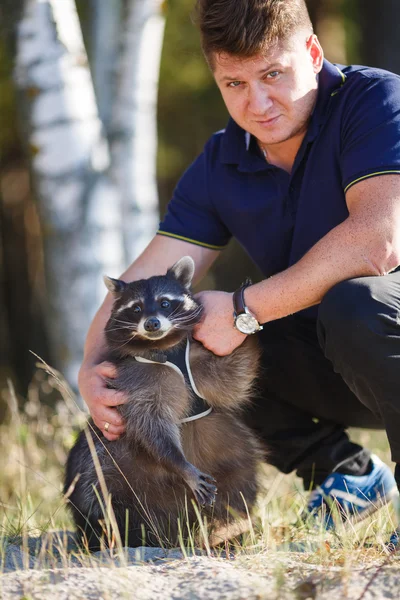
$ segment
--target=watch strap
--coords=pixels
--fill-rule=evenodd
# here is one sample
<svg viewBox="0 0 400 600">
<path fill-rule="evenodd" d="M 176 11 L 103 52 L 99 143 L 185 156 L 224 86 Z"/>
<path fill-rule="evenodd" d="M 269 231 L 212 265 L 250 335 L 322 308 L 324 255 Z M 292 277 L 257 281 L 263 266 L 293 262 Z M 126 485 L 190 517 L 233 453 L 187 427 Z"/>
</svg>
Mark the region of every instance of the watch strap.
<svg viewBox="0 0 400 600">
<path fill-rule="evenodd" d="M 244 297 L 244 290 L 252 284 L 252 280 L 248 277 L 243 283 L 233 294 L 233 305 L 234 309 L 235 317 L 246 312 L 246 307 Z"/>
</svg>

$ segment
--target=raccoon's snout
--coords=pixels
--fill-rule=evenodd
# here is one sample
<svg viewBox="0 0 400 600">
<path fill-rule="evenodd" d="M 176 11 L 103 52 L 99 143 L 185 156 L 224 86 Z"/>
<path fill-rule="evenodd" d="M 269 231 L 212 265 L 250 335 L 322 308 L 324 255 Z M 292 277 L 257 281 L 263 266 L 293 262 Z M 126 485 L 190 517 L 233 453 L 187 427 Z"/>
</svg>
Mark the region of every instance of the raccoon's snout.
<svg viewBox="0 0 400 600">
<path fill-rule="evenodd" d="M 153 316 L 150 316 L 145 319 L 141 320 L 138 325 L 137 331 L 140 336 L 148 340 L 153 340 L 161 338 L 167 335 L 171 329 L 171 324 L 167 318 L 161 315 L 155 316 L 153 313 Z"/>
<path fill-rule="evenodd" d="M 144 329 L 148 332 L 154 332 L 160 330 L 161 326 L 161 324 L 160 320 L 156 317 L 149 317 L 144 323 Z"/>
</svg>

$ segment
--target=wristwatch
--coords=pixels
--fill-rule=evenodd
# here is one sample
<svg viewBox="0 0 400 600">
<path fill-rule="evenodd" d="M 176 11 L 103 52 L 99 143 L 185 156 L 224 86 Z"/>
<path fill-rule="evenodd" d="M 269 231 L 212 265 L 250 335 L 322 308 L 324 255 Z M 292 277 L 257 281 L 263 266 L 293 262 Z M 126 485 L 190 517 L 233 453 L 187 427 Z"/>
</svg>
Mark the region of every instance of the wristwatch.
<svg viewBox="0 0 400 600">
<path fill-rule="evenodd" d="M 251 313 L 245 304 L 244 295 L 244 291 L 248 286 L 252 285 L 252 281 L 248 278 L 233 294 L 234 318 L 234 327 L 242 333 L 248 335 L 253 334 L 263 329 L 263 328 L 255 317 Z"/>
</svg>

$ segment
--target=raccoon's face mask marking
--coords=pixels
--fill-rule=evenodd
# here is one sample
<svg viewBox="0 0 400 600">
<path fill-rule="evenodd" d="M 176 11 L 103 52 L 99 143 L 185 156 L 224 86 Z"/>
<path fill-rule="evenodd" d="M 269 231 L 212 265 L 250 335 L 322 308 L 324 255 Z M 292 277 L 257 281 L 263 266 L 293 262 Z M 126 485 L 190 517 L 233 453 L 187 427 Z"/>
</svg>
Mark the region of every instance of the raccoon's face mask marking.
<svg viewBox="0 0 400 600">
<path fill-rule="evenodd" d="M 193 319 L 193 311 L 201 310 L 192 298 L 187 294 L 182 294 L 175 297 L 170 295 L 168 296 L 164 295 L 159 298 L 155 298 L 148 306 L 144 301 L 143 306 L 143 318 L 138 322 L 137 332 L 139 336 L 151 340 L 160 339 L 168 335 L 174 329 L 181 329 L 185 326 L 194 324 Z"/>
<path fill-rule="evenodd" d="M 126 353 L 155 348 L 164 348 L 174 345 L 184 338 L 192 328 L 200 319 L 202 309 L 193 298 L 190 291 L 190 284 L 193 273 L 193 262 L 188 256 L 179 261 L 169 270 L 165 276 L 155 276 L 148 279 L 127 283 L 105 277 L 105 283 L 115 298 L 111 316 L 106 327 L 106 333 L 108 341 L 115 349 Z"/>
</svg>

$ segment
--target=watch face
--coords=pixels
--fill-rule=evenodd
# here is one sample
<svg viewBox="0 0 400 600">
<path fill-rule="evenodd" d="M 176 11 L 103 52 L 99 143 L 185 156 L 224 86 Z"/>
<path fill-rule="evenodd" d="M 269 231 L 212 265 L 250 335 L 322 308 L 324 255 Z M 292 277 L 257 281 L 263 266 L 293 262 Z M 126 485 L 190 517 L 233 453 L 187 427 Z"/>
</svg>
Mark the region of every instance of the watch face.
<svg viewBox="0 0 400 600">
<path fill-rule="evenodd" d="M 259 330 L 259 325 L 257 320 L 252 315 L 244 313 L 238 316 L 235 321 L 235 325 L 237 329 L 241 332 L 245 334 L 251 334 Z"/>
</svg>

